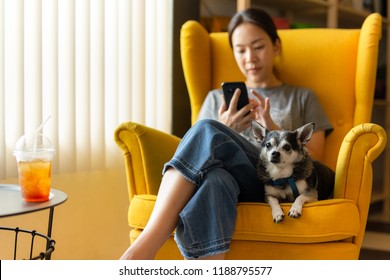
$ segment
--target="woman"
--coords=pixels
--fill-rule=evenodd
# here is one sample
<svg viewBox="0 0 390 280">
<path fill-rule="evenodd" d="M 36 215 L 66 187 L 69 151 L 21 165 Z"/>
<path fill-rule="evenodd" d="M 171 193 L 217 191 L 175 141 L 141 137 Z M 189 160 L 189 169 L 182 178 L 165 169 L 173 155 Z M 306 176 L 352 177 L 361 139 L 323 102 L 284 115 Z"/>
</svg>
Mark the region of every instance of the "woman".
<svg viewBox="0 0 390 280">
<path fill-rule="evenodd" d="M 238 202 L 247 201 L 258 202 L 264 199 L 263 187 L 256 178 L 256 165 L 260 148 L 252 140 L 250 129 L 251 120 L 256 120 L 271 130 L 283 128 L 290 130 L 312 121 L 316 123 L 316 129 L 308 146 L 311 155 L 318 160 L 322 160 L 325 136 L 332 128 L 314 95 L 308 90 L 285 85 L 273 73 L 273 60 L 281 51 L 281 43 L 271 17 L 262 10 L 248 9 L 235 15 L 229 25 L 228 32 L 235 59 L 241 71 L 246 77 L 246 84 L 250 91 L 250 103 L 238 111 L 236 107 L 240 91 L 236 90 L 228 109 L 220 90 L 211 91 L 207 97 L 199 115 L 200 119 L 184 136 L 174 156 L 164 167 L 163 176 L 154 210 L 146 227 L 138 238 L 123 254 L 122 259 L 153 259 L 158 250 L 176 227 L 175 239 L 183 256 L 188 259 L 223 259 L 229 248 L 236 220 L 236 206 Z"/>
</svg>

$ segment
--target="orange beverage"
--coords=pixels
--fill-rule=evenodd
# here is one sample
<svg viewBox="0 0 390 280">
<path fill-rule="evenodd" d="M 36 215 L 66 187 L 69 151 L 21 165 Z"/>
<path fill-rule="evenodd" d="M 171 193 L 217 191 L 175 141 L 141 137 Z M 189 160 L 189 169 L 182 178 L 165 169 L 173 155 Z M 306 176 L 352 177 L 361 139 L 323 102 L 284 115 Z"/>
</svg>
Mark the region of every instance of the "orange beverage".
<svg viewBox="0 0 390 280">
<path fill-rule="evenodd" d="M 47 201 L 49 198 L 51 181 L 51 177 L 52 161 L 35 160 L 26 162 L 24 161 L 19 161 L 18 163 L 19 182 L 23 199 L 27 202 L 38 202 Z"/>
</svg>

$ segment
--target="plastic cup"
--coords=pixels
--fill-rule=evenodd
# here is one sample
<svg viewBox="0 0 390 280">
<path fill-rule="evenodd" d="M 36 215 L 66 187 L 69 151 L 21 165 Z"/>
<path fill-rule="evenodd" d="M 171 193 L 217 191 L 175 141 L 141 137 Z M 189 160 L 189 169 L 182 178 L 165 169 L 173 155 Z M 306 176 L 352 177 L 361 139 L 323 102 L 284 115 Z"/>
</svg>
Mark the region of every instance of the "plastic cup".
<svg viewBox="0 0 390 280">
<path fill-rule="evenodd" d="M 49 200 L 51 183 L 52 162 L 55 151 L 51 142 L 47 137 L 40 133 L 30 133 L 19 138 L 15 146 L 14 153 L 18 166 L 19 182 L 21 189 L 22 198 L 27 202 L 41 202 Z"/>
</svg>

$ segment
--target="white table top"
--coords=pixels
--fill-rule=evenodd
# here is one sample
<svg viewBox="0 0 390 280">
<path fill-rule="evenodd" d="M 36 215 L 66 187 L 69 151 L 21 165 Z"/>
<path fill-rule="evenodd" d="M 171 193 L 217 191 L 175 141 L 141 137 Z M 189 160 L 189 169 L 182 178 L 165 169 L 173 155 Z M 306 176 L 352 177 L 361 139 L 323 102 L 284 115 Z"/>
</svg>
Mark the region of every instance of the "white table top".
<svg viewBox="0 0 390 280">
<path fill-rule="evenodd" d="M 66 201 L 68 197 L 64 192 L 51 188 L 49 200 L 44 202 L 25 202 L 22 197 L 19 185 L 9 184 L 0 184 L 0 218 L 5 217 L 23 214 L 39 211 L 60 205 Z"/>
</svg>

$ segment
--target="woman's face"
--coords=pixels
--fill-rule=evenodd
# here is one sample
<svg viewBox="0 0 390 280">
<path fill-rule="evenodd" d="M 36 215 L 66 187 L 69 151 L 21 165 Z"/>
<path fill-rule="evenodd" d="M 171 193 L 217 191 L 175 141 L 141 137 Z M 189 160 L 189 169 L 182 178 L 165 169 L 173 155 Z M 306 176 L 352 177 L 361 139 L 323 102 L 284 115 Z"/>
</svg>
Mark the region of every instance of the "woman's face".
<svg viewBox="0 0 390 280">
<path fill-rule="evenodd" d="M 273 68 L 274 58 L 280 53 L 280 43 L 278 40 L 274 45 L 269 36 L 262 28 L 250 23 L 244 23 L 235 28 L 232 34 L 232 41 L 234 57 L 241 71 L 245 76 L 247 78 L 246 83 L 248 87 L 272 87 L 279 83 L 279 82 L 274 75 Z"/>
</svg>

